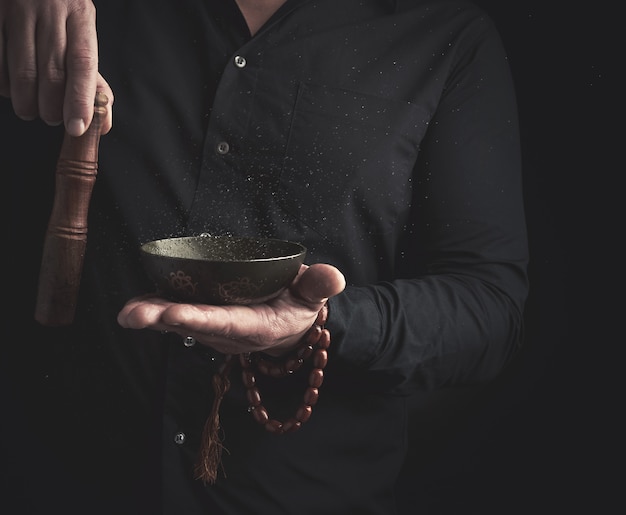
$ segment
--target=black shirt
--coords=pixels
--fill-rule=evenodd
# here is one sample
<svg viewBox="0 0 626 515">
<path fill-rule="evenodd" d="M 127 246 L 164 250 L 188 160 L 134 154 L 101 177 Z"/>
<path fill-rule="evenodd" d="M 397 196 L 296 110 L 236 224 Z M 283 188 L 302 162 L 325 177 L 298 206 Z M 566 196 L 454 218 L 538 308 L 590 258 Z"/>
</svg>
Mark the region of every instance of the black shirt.
<svg viewBox="0 0 626 515">
<path fill-rule="evenodd" d="M 505 53 L 492 21 L 479 9 L 463 1 L 288 0 L 253 38 L 233 1 L 134 2 L 97 1 L 101 72 L 115 91 L 113 130 L 101 139 L 98 175 L 90 207 L 88 244 L 77 319 L 71 328 L 51 329 L 36 326 L 30 318 L 36 280 L 26 280 L 27 299 L 15 310 L 30 342 L 41 347 L 26 373 L 31 385 L 45 385 L 46 406 L 32 405 L 57 414 L 43 426 L 63 457 L 67 475 L 80 486 L 93 510 L 123 500 L 128 513 L 180 513 L 393 514 L 393 486 L 406 450 L 407 394 L 491 381 L 511 359 L 520 343 L 526 290 L 527 249 L 522 199 L 520 154 L 515 99 Z M 212 400 L 211 378 L 224 358 L 206 349 L 186 348 L 178 336 L 120 329 L 114 318 L 126 299 L 153 289 L 140 264 L 139 244 L 152 239 L 201 233 L 268 236 L 302 242 L 308 248 L 307 263 L 333 263 L 347 276 L 347 290 L 329 302 L 332 343 L 325 379 L 312 418 L 296 433 L 275 437 L 253 422 L 237 372 L 220 411 L 224 440 L 223 470 L 214 486 L 206 487 L 192 477 L 201 434 Z M 23 169 L 13 180 L 14 211 L 35 200 L 31 221 L 16 220 L 16 240 L 32 250 L 26 263 L 35 272 L 53 184 L 47 176 L 36 193 L 30 190 L 31 167 L 52 169 L 60 131 L 24 124 L 3 113 L 2 124 L 13 124 L 11 138 L 30 138 L 42 152 L 27 157 L 8 151 L 8 166 Z M 264 395 L 277 413 L 288 413 L 303 391 L 304 375 L 261 382 Z M 49 452 L 54 446 L 45 437 L 41 445 Z M 71 426 L 72 439 L 58 443 Z"/>
</svg>

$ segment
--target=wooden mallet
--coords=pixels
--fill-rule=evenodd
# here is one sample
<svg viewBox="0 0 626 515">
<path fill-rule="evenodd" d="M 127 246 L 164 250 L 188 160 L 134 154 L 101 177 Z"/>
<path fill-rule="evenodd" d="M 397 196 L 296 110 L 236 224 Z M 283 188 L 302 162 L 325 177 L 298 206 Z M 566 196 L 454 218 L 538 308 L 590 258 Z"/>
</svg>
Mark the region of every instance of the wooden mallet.
<svg viewBox="0 0 626 515">
<path fill-rule="evenodd" d="M 85 133 L 78 138 L 65 133 L 56 169 L 54 201 L 45 237 L 41 264 L 35 313 L 35 319 L 44 326 L 64 326 L 71 325 L 74 319 L 80 285 L 87 239 L 88 215 L 89 205 L 98 169 L 98 151 L 102 125 L 107 113 L 107 98 L 105 94 L 98 92 L 95 99 L 93 119 Z"/>
</svg>

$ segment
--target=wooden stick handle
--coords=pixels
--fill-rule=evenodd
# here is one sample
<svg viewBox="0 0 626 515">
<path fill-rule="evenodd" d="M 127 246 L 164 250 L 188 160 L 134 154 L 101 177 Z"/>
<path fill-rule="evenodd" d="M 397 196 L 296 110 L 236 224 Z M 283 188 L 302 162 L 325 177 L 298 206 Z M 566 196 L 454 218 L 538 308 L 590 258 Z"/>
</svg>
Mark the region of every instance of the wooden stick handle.
<svg viewBox="0 0 626 515">
<path fill-rule="evenodd" d="M 93 119 L 86 132 L 81 137 L 73 137 L 65 133 L 56 169 L 55 196 L 45 238 L 39 278 L 38 292 L 34 318 L 40 323 L 47 326 L 64 326 L 72 324 L 74 318 L 81 278 L 87 238 L 87 221 L 89 204 L 98 169 L 98 150 L 102 123 L 106 115 L 107 96 L 98 92 L 95 99 L 95 106 Z"/>
</svg>

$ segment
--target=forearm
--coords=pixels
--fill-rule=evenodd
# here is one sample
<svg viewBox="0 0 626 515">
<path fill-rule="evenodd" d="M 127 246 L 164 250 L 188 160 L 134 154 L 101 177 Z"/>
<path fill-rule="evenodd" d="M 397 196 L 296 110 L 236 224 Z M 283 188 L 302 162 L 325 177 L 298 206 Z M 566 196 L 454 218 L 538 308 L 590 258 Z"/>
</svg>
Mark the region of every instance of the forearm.
<svg viewBox="0 0 626 515">
<path fill-rule="evenodd" d="M 331 299 L 329 327 L 333 336 L 332 357 L 365 374 L 378 378 L 383 389 L 407 391 L 486 382 L 498 375 L 520 346 L 523 327 L 522 307 L 526 289 L 524 271 L 508 267 L 502 272 L 509 276 L 509 283 L 516 292 L 516 298 L 480 279 L 463 274 L 430 275 L 416 280 L 400 280 L 371 287 L 349 288 L 337 298 Z"/>
</svg>

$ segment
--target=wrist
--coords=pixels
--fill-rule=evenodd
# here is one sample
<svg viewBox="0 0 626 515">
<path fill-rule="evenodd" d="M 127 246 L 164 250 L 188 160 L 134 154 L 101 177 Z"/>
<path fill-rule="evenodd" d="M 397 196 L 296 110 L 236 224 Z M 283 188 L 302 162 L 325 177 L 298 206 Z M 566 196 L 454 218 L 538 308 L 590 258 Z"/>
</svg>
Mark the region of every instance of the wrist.
<svg viewBox="0 0 626 515">
<path fill-rule="evenodd" d="M 246 353 L 246 359 L 254 362 L 260 373 L 274 377 L 281 377 L 292 373 L 299 369 L 303 362 L 310 358 L 317 348 L 322 348 L 325 354 L 330 343 L 329 332 L 324 330 L 328 315 L 328 307 L 326 303 L 320 310 L 314 323 L 298 340 L 288 346 L 276 346 L 262 352 Z"/>
<path fill-rule="evenodd" d="M 293 341 L 288 343 L 283 343 L 255 353 L 270 362 L 276 362 L 288 359 L 290 354 L 296 352 L 309 340 L 309 344 L 313 342 L 314 335 L 310 332 L 317 333 L 326 325 L 328 317 L 328 306 L 326 301 L 318 313 L 315 321 L 312 327 L 308 329 L 299 337 Z"/>
</svg>

